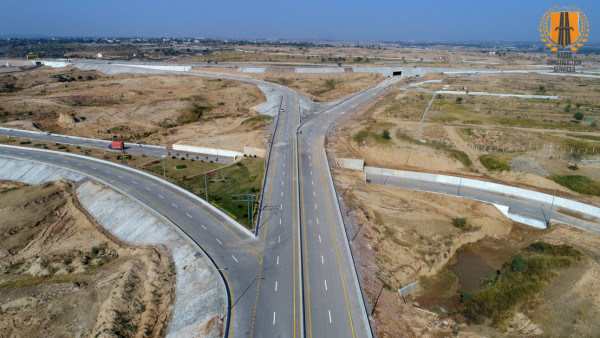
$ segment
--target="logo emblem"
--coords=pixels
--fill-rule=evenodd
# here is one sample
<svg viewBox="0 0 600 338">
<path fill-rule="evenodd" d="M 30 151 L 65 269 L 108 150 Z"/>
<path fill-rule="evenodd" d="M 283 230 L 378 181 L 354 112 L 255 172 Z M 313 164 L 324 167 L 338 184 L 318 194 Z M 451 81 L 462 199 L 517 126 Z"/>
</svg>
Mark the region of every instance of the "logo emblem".
<svg viewBox="0 0 600 338">
<path fill-rule="evenodd" d="M 542 42 L 553 51 L 570 49 L 572 51 L 577 51 L 588 40 L 589 32 L 589 23 L 586 15 L 578 8 L 574 6 L 564 7 L 558 6 L 554 6 L 545 12 L 542 18 L 539 29 Z"/>
</svg>

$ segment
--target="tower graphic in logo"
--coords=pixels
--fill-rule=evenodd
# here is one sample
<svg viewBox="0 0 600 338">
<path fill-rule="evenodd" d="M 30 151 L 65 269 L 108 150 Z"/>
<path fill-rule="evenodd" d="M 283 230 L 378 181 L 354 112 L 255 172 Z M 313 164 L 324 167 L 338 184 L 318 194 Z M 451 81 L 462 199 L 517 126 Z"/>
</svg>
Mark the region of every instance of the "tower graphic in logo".
<svg viewBox="0 0 600 338">
<path fill-rule="evenodd" d="M 552 51 L 556 51 L 560 49 L 576 51 L 588 40 L 589 32 L 589 23 L 586 15 L 578 8 L 574 6 L 565 7 L 555 6 L 544 13 L 539 28 L 541 39 Z"/>
</svg>

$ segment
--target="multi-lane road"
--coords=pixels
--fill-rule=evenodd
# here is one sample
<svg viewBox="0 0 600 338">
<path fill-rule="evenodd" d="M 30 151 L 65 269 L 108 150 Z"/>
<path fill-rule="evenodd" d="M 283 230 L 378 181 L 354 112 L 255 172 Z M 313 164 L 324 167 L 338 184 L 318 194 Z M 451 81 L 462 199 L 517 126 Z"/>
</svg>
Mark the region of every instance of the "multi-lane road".
<svg viewBox="0 0 600 338">
<path fill-rule="evenodd" d="M 222 273 L 230 292 L 230 302 L 226 333 L 230 336 L 259 337 L 372 337 L 367 314 L 349 246 L 324 148 L 325 135 L 334 121 L 344 114 L 358 109 L 385 91 L 396 79 L 389 79 L 377 86 L 352 95 L 329 109 L 304 121 L 300 121 L 301 114 L 298 94 L 289 88 L 256 80 L 214 75 L 220 77 L 269 86 L 280 93 L 283 98 L 274 130 L 262 197 L 258 229 L 255 237 L 212 207 L 197 198 L 158 178 L 115 164 L 57 152 L 0 146 L 0 156 L 8 156 L 47 163 L 79 171 L 124 191 L 165 216 L 183 230 L 210 256 Z M 511 206 L 512 212 L 539 219 L 538 204 L 534 201 L 514 201 L 504 196 L 464 189 L 460 195 Z M 383 177 L 370 176 L 371 181 L 385 184 L 429 191 L 449 193 L 457 188 Z M 86 140 L 71 138 L 68 143 L 100 147 L 105 147 L 107 141 Z M 157 157 L 164 155 L 164 150 L 147 147 L 132 147 L 138 151 L 156 152 Z M 555 219 L 571 224 L 578 220 L 560 213 Z M 48 141 L 66 142 L 62 136 L 42 135 Z"/>
<path fill-rule="evenodd" d="M 565 223 L 583 230 L 600 234 L 600 224 L 583 215 L 579 218 L 563 213 L 561 208 L 558 208 L 550 203 L 541 202 L 531 199 L 522 198 L 497 192 L 472 188 L 450 184 L 445 184 L 437 182 L 430 182 L 376 174 L 367 174 L 366 178 L 371 183 L 376 184 L 399 187 L 408 189 L 447 194 L 459 196 L 509 207 L 509 214 L 517 215 L 528 220 L 533 220 L 535 223 L 544 225 L 547 221 Z"/>
</svg>

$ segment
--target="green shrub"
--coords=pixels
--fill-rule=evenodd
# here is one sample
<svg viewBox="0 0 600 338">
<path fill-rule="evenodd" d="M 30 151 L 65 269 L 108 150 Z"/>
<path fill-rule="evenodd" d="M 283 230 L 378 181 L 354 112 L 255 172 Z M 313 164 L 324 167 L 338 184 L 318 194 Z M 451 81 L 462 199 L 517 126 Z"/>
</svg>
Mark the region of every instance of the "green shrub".
<svg viewBox="0 0 600 338">
<path fill-rule="evenodd" d="M 600 183 L 589 178 L 581 175 L 560 175 L 554 174 L 548 177 L 557 183 L 566 187 L 573 191 L 583 194 L 587 195 L 591 195 L 600 196 Z"/>
<path fill-rule="evenodd" d="M 390 135 L 389 130 L 386 129 L 382 131 L 382 137 L 387 140 L 390 140 L 391 139 Z"/>
<path fill-rule="evenodd" d="M 581 260 L 582 253 L 567 245 L 554 245 L 542 242 L 536 242 L 514 254 L 512 258 L 505 263 L 500 270 L 493 273 L 488 279 L 483 282 L 483 288 L 468 294 L 462 295 L 459 310 L 469 321 L 479 323 L 486 319 L 491 319 L 493 325 L 497 327 L 503 327 L 508 320 L 513 317 L 516 310 L 521 306 L 535 299 L 536 295 L 543 291 L 550 281 L 556 276 L 555 269 L 570 266 Z"/>
<path fill-rule="evenodd" d="M 479 158 L 479 159 L 482 165 L 487 169 L 491 171 L 508 171 L 512 170 L 510 165 L 506 159 L 499 159 L 493 156 L 489 155 L 484 155 Z"/>
<path fill-rule="evenodd" d="M 187 165 L 183 164 L 179 165 L 178 166 L 177 164 L 176 169 L 183 169 L 187 168 Z"/>
</svg>

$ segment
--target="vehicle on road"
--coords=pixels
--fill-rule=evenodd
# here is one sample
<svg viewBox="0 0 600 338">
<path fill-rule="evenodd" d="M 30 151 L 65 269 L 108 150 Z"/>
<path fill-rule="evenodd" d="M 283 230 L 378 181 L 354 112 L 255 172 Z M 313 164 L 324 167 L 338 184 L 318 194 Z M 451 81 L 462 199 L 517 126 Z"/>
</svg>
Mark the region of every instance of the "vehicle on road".
<svg viewBox="0 0 600 338">
<path fill-rule="evenodd" d="M 115 150 L 121 150 L 125 149 L 124 142 L 111 142 L 108 147 L 108 149 Z"/>
</svg>

